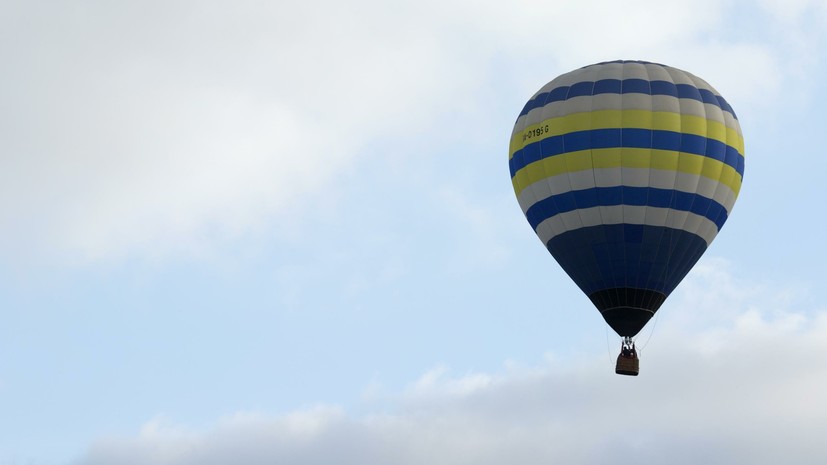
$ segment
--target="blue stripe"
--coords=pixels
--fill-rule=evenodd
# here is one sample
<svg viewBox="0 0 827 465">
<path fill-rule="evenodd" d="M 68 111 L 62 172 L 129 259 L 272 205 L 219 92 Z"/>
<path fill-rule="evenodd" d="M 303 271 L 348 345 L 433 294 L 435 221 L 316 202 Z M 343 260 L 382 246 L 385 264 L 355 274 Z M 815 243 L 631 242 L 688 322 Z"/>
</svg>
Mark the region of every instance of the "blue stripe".
<svg viewBox="0 0 827 465">
<path fill-rule="evenodd" d="M 564 153 L 592 149 L 625 147 L 677 151 L 706 156 L 722 162 L 730 166 L 743 176 L 744 166 L 743 156 L 735 148 L 717 140 L 695 135 L 669 131 L 632 128 L 610 128 L 574 132 L 550 137 L 528 144 L 524 148 L 517 151 L 508 162 L 512 179 L 518 171 L 531 163 Z"/>
<path fill-rule="evenodd" d="M 725 207 L 716 201 L 697 194 L 668 189 L 644 187 L 618 186 L 616 187 L 598 187 L 589 189 L 572 191 L 549 197 L 536 202 L 526 211 L 526 216 L 531 226 L 535 230 L 540 223 L 558 214 L 598 206 L 614 206 L 621 205 L 658 207 L 690 212 L 705 217 L 716 224 L 719 231 L 728 218 Z"/>
<path fill-rule="evenodd" d="M 624 287 L 654 290 L 668 296 L 686 275 L 707 248 L 706 242 L 697 235 L 680 230 L 656 226 L 620 224 L 589 227 L 566 232 L 553 238 L 546 244 L 547 248 L 565 271 L 587 296 L 600 290 Z"/>
<path fill-rule="evenodd" d="M 642 93 L 648 95 L 665 95 L 680 98 L 694 99 L 700 102 L 712 104 L 731 114 L 737 120 L 736 116 L 732 108 L 722 96 L 714 94 L 710 91 L 705 89 L 700 89 L 688 84 L 676 84 L 672 82 L 660 80 L 650 81 L 639 79 L 602 79 L 604 80 L 579 82 L 569 86 L 563 86 L 555 88 L 548 92 L 540 93 L 526 103 L 519 116 L 523 116 L 532 110 L 554 102 L 564 101 L 570 98 L 610 93 L 617 94 Z"/>
</svg>

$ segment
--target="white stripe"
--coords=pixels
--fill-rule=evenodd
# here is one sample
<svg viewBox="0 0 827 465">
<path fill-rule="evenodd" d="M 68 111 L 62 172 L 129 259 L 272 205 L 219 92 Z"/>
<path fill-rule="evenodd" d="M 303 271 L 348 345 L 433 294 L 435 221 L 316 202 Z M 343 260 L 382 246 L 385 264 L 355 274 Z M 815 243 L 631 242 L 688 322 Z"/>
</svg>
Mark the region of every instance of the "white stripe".
<svg viewBox="0 0 827 465">
<path fill-rule="evenodd" d="M 676 170 L 671 170 L 649 169 L 649 186 L 662 189 L 674 189 L 679 175 L 687 176 L 691 176 L 693 175 L 680 172 Z"/>
<path fill-rule="evenodd" d="M 694 215 L 688 215 L 681 229 L 685 231 L 697 234 L 701 224 L 701 218 L 709 222 L 713 222 L 705 217 L 692 214 Z"/>
<path fill-rule="evenodd" d="M 589 208 L 578 210 L 579 215 L 582 220 L 583 224 L 591 224 L 589 225 L 598 224 L 603 224 L 601 212 L 599 208 Z"/>
<path fill-rule="evenodd" d="M 602 220 L 602 224 L 619 224 L 624 222 L 622 206 L 599 206 L 600 214 Z"/>
<path fill-rule="evenodd" d="M 583 222 L 579 213 L 575 210 L 572 215 L 555 215 L 561 217 L 565 230 L 565 231 L 569 231 L 581 228 L 585 226 L 584 222 Z"/>
<path fill-rule="evenodd" d="M 595 176 L 593 170 L 581 170 L 583 171 L 568 172 L 568 175 L 572 190 L 582 190 L 596 187 Z"/>
<path fill-rule="evenodd" d="M 692 79 L 690 73 L 668 66 L 664 66 L 665 71 L 667 72 L 670 77 L 668 80 L 676 84 L 685 84 L 695 86 L 695 83 Z"/>
<path fill-rule="evenodd" d="M 665 81 L 672 82 L 672 78 L 666 68 L 671 68 L 663 65 L 651 63 L 645 65 L 648 76 L 647 80 L 652 81 Z"/>
<path fill-rule="evenodd" d="M 621 167 L 621 175 L 622 185 L 637 187 L 649 187 L 650 183 L 650 169 L 635 168 Z"/>
<path fill-rule="evenodd" d="M 700 176 L 692 175 L 686 176 L 682 176 L 678 175 L 675 182 L 674 189 L 682 192 L 686 192 L 693 193 L 697 192 L 699 186 Z"/>
<path fill-rule="evenodd" d="M 624 110 L 642 110 L 651 111 L 653 106 L 653 98 L 651 95 L 636 93 L 622 94 L 621 108 Z"/>
<path fill-rule="evenodd" d="M 702 222 L 696 233 L 699 236 L 704 238 L 709 237 L 714 239 L 718 232 L 717 226 L 713 222 L 709 221 L 710 222 Z M 707 244 L 711 243 L 712 239 L 707 241 Z"/>
<path fill-rule="evenodd" d="M 605 168 L 603 169 L 593 169 L 595 181 L 597 187 L 609 187 L 622 185 L 621 168 Z"/>
<path fill-rule="evenodd" d="M 663 112 L 668 112 L 680 114 L 681 112 L 681 99 L 672 96 L 664 95 L 656 95 L 652 97 L 652 111 Z M 692 115 L 695 116 L 702 116 L 700 115 Z"/>
<path fill-rule="evenodd" d="M 716 197 L 721 199 L 720 203 L 724 206 L 728 214 L 731 213 L 735 202 L 737 198 L 737 194 L 733 191 L 726 185 L 722 185 L 716 190 Z M 722 191 L 721 195 L 717 191 Z"/>
<path fill-rule="evenodd" d="M 625 63 L 622 68 L 622 79 L 635 79 L 650 80 L 649 73 L 646 65 L 641 63 Z"/>
<path fill-rule="evenodd" d="M 624 223 L 637 224 L 644 224 L 646 216 L 647 209 L 636 206 L 622 205 L 623 209 L 623 213 Z"/>
<path fill-rule="evenodd" d="M 544 244 L 560 234 L 584 227 L 596 226 L 604 224 L 633 224 L 664 227 L 682 230 L 698 235 L 709 245 L 714 239 L 717 234 L 717 228 L 712 221 L 702 216 L 691 213 L 671 209 L 639 206 L 622 205 L 609 207 L 595 207 L 558 214 L 540 223 L 536 229 L 536 233 Z M 616 219 L 616 221 L 607 221 L 607 216 Z M 576 228 L 568 226 L 577 224 Z"/>
<path fill-rule="evenodd" d="M 646 220 L 653 224 L 666 224 L 669 215 L 670 209 L 662 208 L 647 208 L 645 214 Z"/>
</svg>

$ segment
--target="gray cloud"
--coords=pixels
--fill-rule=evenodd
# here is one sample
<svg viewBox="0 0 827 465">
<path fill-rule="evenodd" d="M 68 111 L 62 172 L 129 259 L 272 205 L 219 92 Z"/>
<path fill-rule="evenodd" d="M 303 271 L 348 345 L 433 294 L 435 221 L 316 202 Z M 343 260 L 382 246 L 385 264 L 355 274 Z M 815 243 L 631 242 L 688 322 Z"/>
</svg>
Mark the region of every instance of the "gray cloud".
<svg viewBox="0 0 827 465">
<path fill-rule="evenodd" d="M 543 366 L 525 367 L 508 364 L 500 373 L 471 373 L 454 375 L 442 367 L 425 374 L 402 392 L 390 393 L 374 387 L 366 392 L 365 414 L 354 414 L 335 406 L 319 406 L 282 415 L 242 413 L 220 420 L 209 431 L 188 430 L 162 418 L 149 421 L 135 437 L 100 438 L 75 465 L 120 464 L 206 465 L 223 463 L 272 464 L 436 464 L 440 465 L 517 463 L 529 464 L 667 463 L 676 464 L 783 463 L 821 464 L 827 457 L 820 443 L 827 420 L 827 402 L 821 392 L 827 383 L 827 313 L 824 309 L 794 310 L 787 290 L 747 285 L 727 273 L 725 262 L 713 260 L 702 263 L 668 311 L 683 318 L 664 318 L 651 343 L 642 353 L 642 373 L 637 379 L 615 376 L 608 356 L 577 355 L 566 358 L 551 353 Z M 718 303 L 698 312 L 695 290 L 701 289 Z"/>
</svg>

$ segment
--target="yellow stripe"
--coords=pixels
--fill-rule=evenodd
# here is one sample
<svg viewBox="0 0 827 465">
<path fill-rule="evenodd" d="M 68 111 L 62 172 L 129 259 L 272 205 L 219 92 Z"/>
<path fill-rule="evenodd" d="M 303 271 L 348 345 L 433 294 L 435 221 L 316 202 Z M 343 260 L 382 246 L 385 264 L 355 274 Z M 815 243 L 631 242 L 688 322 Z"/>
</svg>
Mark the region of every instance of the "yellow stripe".
<svg viewBox="0 0 827 465">
<path fill-rule="evenodd" d="M 580 112 L 558 117 L 550 118 L 525 128 L 511 139 L 509 149 L 509 160 L 513 157 L 514 153 L 531 143 L 550 137 L 557 136 L 572 132 L 599 129 L 622 128 L 634 128 L 671 131 L 696 135 L 716 140 L 736 148 L 740 154 L 744 156 L 744 141 L 736 128 L 728 127 L 720 122 L 692 115 L 669 112 L 656 112 L 644 110 L 600 110 L 589 112 Z"/>
<path fill-rule="evenodd" d="M 706 177 L 730 187 L 737 196 L 741 186 L 742 178 L 733 167 L 708 157 L 682 152 L 661 150 L 626 148 L 610 148 L 571 152 L 543 159 L 530 164 L 518 171 L 511 180 L 517 197 L 528 186 L 538 181 L 565 173 L 604 168 L 643 168 L 681 172 Z"/>
</svg>

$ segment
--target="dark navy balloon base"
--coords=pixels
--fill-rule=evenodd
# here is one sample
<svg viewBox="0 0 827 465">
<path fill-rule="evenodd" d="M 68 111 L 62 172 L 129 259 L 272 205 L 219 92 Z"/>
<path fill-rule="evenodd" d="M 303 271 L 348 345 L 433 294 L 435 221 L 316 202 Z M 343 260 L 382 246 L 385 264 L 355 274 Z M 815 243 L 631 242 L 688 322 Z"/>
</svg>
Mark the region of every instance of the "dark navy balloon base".
<svg viewBox="0 0 827 465">
<path fill-rule="evenodd" d="M 667 296 L 660 292 L 642 289 L 628 288 L 616 288 L 599 291 L 588 296 L 613 330 L 621 336 L 632 337 L 639 333 L 649 320 L 664 302 Z"/>
<path fill-rule="evenodd" d="M 547 243 L 548 250 L 566 272 L 601 312 L 609 325 L 621 336 L 633 336 L 638 333 L 703 254 L 708 245 L 700 236 L 680 229 L 636 224 L 612 224 L 580 228 L 560 234 Z"/>
</svg>

